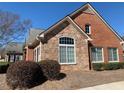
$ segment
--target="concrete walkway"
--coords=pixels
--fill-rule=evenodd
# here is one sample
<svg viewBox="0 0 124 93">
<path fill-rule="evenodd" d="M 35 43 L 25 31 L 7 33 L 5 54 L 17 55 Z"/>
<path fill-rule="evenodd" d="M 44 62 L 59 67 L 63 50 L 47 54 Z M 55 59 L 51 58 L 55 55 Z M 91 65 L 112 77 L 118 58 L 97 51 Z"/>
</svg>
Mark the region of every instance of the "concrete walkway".
<svg viewBox="0 0 124 93">
<path fill-rule="evenodd" d="M 119 81 L 121 82 L 115 82 L 101 85 L 94 86 L 92 87 L 83 88 L 80 90 L 124 90 L 124 81 Z"/>
</svg>

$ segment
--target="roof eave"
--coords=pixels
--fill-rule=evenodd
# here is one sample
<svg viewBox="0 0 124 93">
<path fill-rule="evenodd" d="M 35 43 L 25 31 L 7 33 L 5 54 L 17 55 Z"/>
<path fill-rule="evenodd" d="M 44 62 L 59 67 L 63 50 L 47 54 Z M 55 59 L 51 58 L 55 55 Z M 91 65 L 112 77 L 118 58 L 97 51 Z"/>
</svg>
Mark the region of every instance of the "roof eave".
<svg viewBox="0 0 124 93">
<path fill-rule="evenodd" d="M 90 7 L 93 11 L 103 22 L 108 28 L 109 26 L 109 28 L 118 38 L 122 43 L 123 41 L 123 40 L 117 33 L 105 20 L 106 19 L 103 19 L 101 15 L 95 10 L 93 6 L 92 7 L 90 3 L 88 3 L 82 6 L 82 7 L 75 11 L 71 14 L 70 15 L 71 18 L 73 16 L 84 8 L 86 7 Z"/>
</svg>

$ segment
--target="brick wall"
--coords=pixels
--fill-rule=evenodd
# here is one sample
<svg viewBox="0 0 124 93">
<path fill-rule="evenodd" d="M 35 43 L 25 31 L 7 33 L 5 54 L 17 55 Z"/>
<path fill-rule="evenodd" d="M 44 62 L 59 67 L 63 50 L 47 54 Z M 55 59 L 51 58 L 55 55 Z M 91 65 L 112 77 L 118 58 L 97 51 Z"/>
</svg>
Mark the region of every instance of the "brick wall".
<svg viewBox="0 0 124 93">
<path fill-rule="evenodd" d="M 26 55 L 24 56 L 26 56 L 25 60 L 28 61 L 33 61 L 33 49 L 28 49 L 30 48 L 26 47 Z"/>
<path fill-rule="evenodd" d="M 102 20 L 97 17 L 99 16 L 96 16 L 96 15 L 92 13 L 87 13 L 83 12 L 81 13 L 74 18 L 74 20 L 84 31 L 85 29 L 85 24 L 90 24 L 91 26 L 91 35 L 89 35 L 93 40 L 91 43 L 92 46 L 101 47 L 103 47 L 104 51 L 104 58 L 105 62 L 108 62 L 108 50 L 107 52 L 108 47 L 114 47 L 118 48 L 119 52 L 119 60 L 120 62 L 124 61 L 122 55 L 123 54 L 122 49 L 122 45 L 121 47 L 120 42 L 119 40 L 111 30 L 101 21 Z"/>
</svg>

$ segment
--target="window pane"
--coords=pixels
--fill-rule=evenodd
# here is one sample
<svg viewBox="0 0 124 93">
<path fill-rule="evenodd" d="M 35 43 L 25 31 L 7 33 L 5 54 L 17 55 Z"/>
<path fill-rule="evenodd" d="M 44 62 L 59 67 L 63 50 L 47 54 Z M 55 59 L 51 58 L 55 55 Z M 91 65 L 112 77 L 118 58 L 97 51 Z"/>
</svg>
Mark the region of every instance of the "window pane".
<svg viewBox="0 0 124 93">
<path fill-rule="evenodd" d="M 74 44 L 74 40 L 71 38 L 64 37 L 60 38 L 60 39 L 59 43 L 62 44 Z"/>
<path fill-rule="evenodd" d="M 59 49 L 60 55 L 60 63 L 74 63 L 75 62 L 74 57 L 74 39 L 73 38 L 63 37 L 59 39 L 60 47 L 60 51 Z"/>
<path fill-rule="evenodd" d="M 103 61 L 102 54 L 102 48 L 91 48 L 91 51 L 92 61 L 97 61 L 95 62 L 99 61 Z"/>
<path fill-rule="evenodd" d="M 109 61 L 112 61 L 112 51 L 111 47 L 108 51 L 109 55 Z"/>
<path fill-rule="evenodd" d="M 67 57 L 68 63 L 74 63 L 74 47 L 72 46 L 68 46 L 67 49 Z"/>
<path fill-rule="evenodd" d="M 91 50 L 92 57 L 92 61 L 96 61 L 96 50 L 97 49 L 93 48 Z"/>
<path fill-rule="evenodd" d="M 85 31 L 86 33 L 90 33 L 90 25 L 85 25 Z"/>
<path fill-rule="evenodd" d="M 66 46 L 60 46 L 60 63 L 65 63 L 66 61 Z"/>
<path fill-rule="evenodd" d="M 103 60 L 102 57 L 102 49 L 101 48 L 97 48 L 97 61 L 102 61 Z"/>
<path fill-rule="evenodd" d="M 117 53 L 117 48 L 110 48 L 108 49 L 109 57 L 109 61 L 117 61 L 118 60 Z"/>
</svg>

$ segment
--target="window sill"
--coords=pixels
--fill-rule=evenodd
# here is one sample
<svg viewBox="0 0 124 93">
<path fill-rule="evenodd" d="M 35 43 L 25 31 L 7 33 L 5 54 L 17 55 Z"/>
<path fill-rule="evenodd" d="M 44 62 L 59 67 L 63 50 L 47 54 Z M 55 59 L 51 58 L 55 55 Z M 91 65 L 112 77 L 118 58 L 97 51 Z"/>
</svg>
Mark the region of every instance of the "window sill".
<svg viewBox="0 0 124 93">
<path fill-rule="evenodd" d="M 118 62 L 120 61 L 108 61 L 109 63 Z"/>
<path fill-rule="evenodd" d="M 104 63 L 104 61 L 92 61 L 92 63 Z"/>
<path fill-rule="evenodd" d="M 76 63 L 58 63 L 61 65 L 76 65 Z"/>
</svg>

